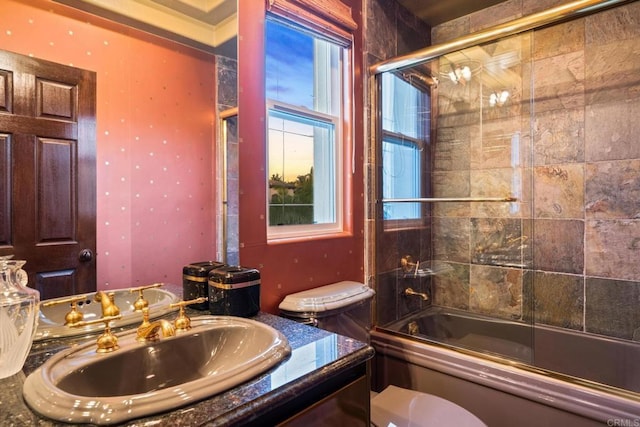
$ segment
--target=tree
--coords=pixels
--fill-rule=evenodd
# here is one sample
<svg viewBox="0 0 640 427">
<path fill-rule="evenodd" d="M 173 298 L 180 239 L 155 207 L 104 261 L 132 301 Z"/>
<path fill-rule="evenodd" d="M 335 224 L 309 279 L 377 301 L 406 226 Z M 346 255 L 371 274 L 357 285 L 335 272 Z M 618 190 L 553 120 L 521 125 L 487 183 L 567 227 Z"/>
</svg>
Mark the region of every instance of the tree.
<svg viewBox="0 0 640 427">
<path fill-rule="evenodd" d="M 295 198 L 295 202 L 301 204 L 313 204 L 313 166 L 309 173 L 304 175 L 299 175 L 295 184 L 294 194 Z"/>
</svg>

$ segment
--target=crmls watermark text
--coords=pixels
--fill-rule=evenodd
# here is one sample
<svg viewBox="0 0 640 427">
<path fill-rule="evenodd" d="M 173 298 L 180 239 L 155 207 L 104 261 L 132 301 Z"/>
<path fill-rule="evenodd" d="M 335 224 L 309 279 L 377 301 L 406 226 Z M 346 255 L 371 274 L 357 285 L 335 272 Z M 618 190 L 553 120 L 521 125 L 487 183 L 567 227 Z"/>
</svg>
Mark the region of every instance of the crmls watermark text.
<svg viewBox="0 0 640 427">
<path fill-rule="evenodd" d="M 607 419 L 607 426 L 614 427 L 640 427 L 640 419 L 622 419 L 615 418 L 611 419 Z"/>
</svg>

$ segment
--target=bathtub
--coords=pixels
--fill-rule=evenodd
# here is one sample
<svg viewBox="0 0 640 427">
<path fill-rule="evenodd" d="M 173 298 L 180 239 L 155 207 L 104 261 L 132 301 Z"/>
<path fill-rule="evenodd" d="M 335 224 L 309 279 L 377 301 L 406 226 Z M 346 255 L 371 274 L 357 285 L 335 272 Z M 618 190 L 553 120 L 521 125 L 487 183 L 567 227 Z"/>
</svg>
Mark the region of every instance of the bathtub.
<svg viewBox="0 0 640 427">
<path fill-rule="evenodd" d="M 377 326 L 371 333 L 371 344 L 377 350 L 373 370 L 373 387 L 378 392 L 390 384 L 439 395 L 468 409 L 490 426 L 531 426 L 552 425 L 575 426 L 640 426 L 640 366 L 640 343 L 636 343 L 545 326 L 530 327 L 517 322 L 505 321 L 455 310 L 431 307 L 418 314 L 382 328 Z M 621 373 L 618 366 L 629 366 Z"/>
</svg>

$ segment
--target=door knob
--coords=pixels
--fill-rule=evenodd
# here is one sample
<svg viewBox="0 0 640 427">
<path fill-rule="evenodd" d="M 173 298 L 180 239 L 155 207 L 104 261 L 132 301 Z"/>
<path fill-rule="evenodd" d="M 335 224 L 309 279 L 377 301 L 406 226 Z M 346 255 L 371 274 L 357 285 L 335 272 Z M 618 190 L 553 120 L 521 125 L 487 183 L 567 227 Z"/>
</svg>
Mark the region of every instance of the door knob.
<svg viewBox="0 0 640 427">
<path fill-rule="evenodd" d="M 93 254 L 91 250 L 89 249 L 84 249 L 80 251 L 78 258 L 80 262 L 88 262 L 92 260 L 93 258 Z"/>
</svg>

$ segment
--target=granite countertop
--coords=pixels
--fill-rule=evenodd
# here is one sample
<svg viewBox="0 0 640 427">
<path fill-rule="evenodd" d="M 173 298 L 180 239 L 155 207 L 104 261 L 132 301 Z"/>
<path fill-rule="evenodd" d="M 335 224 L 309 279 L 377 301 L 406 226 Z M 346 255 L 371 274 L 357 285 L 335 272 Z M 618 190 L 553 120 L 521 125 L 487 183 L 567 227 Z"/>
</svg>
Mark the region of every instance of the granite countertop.
<svg viewBox="0 0 640 427">
<path fill-rule="evenodd" d="M 275 406 L 291 400 L 324 379 L 343 373 L 365 362 L 373 356 L 374 351 L 369 345 L 355 340 L 267 313 L 260 313 L 252 318 L 271 326 L 280 331 L 288 340 L 293 353 L 289 358 L 269 371 L 237 387 L 204 400 L 168 412 L 134 420 L 121 424 L 128 426 L 186 426 L 207 424 L 211 426 L 236 425 L 258 420 L 262 414 L 266 414 Z M 69 425 L 42 417 L 31 411 L 22 398 L 22 389 L 25 378 L 52 355 L 74 343 L 88 339 L 96 339 L 96 335 L 89 337 L 79 337 L 35 342 L 22 371 L 8 378 L 0 379 L 0 426 L 46 426 Z M 192 317 L 209 313 L 189 310 Z"/>
</svg>

